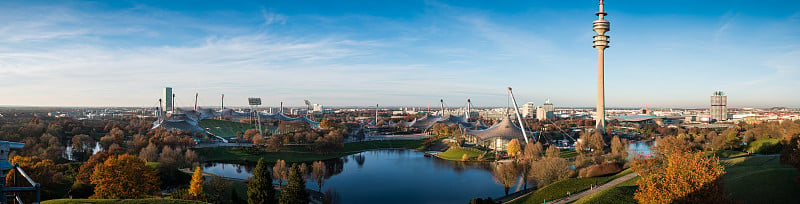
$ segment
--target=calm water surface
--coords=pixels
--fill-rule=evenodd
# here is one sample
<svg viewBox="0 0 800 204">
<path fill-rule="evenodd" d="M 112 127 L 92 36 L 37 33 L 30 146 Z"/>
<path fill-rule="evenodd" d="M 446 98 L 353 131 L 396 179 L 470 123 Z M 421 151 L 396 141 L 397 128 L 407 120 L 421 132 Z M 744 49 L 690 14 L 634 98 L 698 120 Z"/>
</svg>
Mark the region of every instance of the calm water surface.
<svg viewBox="0 0 800 204">
<path fill-rule="evenodd" d="M 339 194 L 339 200 L 343 203 L 468 203 L 470 199 L 491 197 L 496 198 L 504 195 L 503 187 L 495 183 L 490 170 L 494 164 L 478 163 L 464 163 L 424 157 L 422 152 L 407 150 L 375 150 L 347 156 L 337 159 L 325 161 L 329 172 L 334 172 L 325 183 L 322 191 L 332 190 Z M 251 176 L 254 166 L 222 163 L 207 163 L 203 165 L 205 172 L 231 178 L 246 179 Z M 628 149 L 630 157 L 638 154 L 649 155 L 653 141 L 631 143 Z M 309 180 L 306 185 L 307 188 L 317 190 L 317 184 Z M 511 192 L 517 189 L 512 187 Z"/>
<path fill-rule="evenodd" d="M 479 197 L 484 198 L 489 197 L 496 198 L 504 195 L 503 187 L 495 183 L 490 172 L 491 164 L 469 164 L 424 157 L 422 152 L 407 150 L 376 150 L 348 156 L 325 162 L 329 170 L 335 172 L 324 184 L 323 193 L 329 188 L 339 194 L 339 198 L 342 203 L 468 203 L 470 199 Z M 253 166 L 217 163 L 206 163 L 203 171 L 227 177 L 245 179 L 251 175 Z M 317 189 L 317 185 L 310 180 L 305 186 L 310 189 Z M 511 192 L 516 189 L 512 187 Z"/>
<path fill-rule="evenodd" d="M 641 141 L 633 142 L 629 145 L 628 150 L 629 156 L 628 158 L 630 159 L 638 155 L 647 156 L 652 156 L 652 154 L 650 150 L 650 147 L 654 146 L 656 144 L 654 140 L 650 140 L 648 141 Z"/>
</svg>

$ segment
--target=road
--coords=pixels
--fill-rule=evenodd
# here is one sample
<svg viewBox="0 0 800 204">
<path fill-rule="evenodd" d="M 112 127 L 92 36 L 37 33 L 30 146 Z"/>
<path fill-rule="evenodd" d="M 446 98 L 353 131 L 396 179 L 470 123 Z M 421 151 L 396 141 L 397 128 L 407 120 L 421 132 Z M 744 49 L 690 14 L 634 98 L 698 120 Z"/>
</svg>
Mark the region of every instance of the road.
<svg viewBox="0 0 800 204">
<path fill-rule="evenodd" d="M 592 194 L 609 188 L 628 180 L 638 176 L 638 174 L 634 172 L 629 174 L 628 174 L 621 177 L 613 180 L 593 189 L 584 191 L 580 193 L 572 195 L 571 196 L 562 198 L 551 203 L 556 204 L 564 204 L 573 202 L 585 196 L 591 195 Z"/>
</svg>

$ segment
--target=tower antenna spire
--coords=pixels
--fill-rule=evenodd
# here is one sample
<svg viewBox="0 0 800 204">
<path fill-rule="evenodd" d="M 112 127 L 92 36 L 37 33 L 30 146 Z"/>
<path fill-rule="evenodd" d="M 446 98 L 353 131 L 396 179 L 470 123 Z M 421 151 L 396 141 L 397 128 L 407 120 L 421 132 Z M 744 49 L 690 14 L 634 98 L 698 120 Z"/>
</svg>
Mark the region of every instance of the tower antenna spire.
<svg viewBox="0 0 800 204">
<path fill-rule="evenodd" d="M 598 16 L 598 20 L 593 21 L 593 30 L 598 34 L 593 37 L 593 47 L 598 50 L 598 82 L 597 86 L 596 127 L 597 131 L 605 133 L 605 112 L 604 81 L 604 51 L 608 46 L 609 41 L 608 40 L 609 36 L 605 35 L 606 32 L 610 30 L 610 22 L 604 19 L 607 14 L 604 10 L 604 0 L 599 0 L 599 11 L 595 14 Z"/>
</svg>

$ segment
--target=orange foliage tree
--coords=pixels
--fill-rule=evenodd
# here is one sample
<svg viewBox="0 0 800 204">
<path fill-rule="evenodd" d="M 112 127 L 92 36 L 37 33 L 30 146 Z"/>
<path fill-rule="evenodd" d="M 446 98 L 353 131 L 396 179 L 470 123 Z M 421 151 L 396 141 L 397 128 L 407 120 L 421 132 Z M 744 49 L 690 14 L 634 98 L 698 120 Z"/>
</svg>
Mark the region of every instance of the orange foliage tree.
<svg viewBox="0 0 800 204">
<path fill-rule="evenodd" d="M 513 157 L 517 155 L 521 150 L 520 144 L 518 139 L 512 139 L 507 145 L 507 153 L 511 156 Z"/>
<path fill-rule="evenodd" d="M 640 174 L 641 178 L 638 182 L 639 188 L 634 197 L 641 203 L 714 203 L 727 202 L 722 190 L 721 176 L 726 172 L 717 157 L 705 157 L 702 152 L 694 150 L 681 139 L 673 137 L 672 138 L 659 140 L 657 147 L 653 149 L 656 156 L 650 157 L 638 157 L 634 159 L 633 170 Z"/>
<path fill-rule="evenodd" d="M 203 188 L 204 180 L 202 170 L 199 165 L 197 166 L 192 176 L 192 178 L 190 184 L 189 194 L 195 197 L 196 197 L 200 196 L 203 192 Z"/>
<path fill-rule="evenodd" d="M 145 165 L 144 161 L 132 155 L 125 154 L 117 156 L 111 157 L 101 164 L 96 166 L 91 177 L 91 183 L 96 185 L 94 194 L 89 198 L 106 198 L 125 199 L 146 197 L 159 189 L 160 181 L 157 175 L 157 171 L 153 168 Z"/>
</svg>

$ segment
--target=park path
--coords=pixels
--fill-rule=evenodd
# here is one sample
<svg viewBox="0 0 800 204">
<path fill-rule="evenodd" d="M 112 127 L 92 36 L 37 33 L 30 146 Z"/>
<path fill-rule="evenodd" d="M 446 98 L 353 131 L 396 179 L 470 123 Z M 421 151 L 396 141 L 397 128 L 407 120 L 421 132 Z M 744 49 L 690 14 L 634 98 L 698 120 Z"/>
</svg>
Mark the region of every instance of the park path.
<svg viewBox="0 0 800 204">
<path fill-rule="evenodd" d="M 583 192 L 566 197 L 565 197 L 550 203 L 555 204 L 564 204 L 573 202 L 581 198 L 592 194 L 609 188 L 626 181 L 632 179 L 638 175 L 637 173 L 633 172 L 613 180 L 590 190 L 583 191 Z"/>
</svg>

